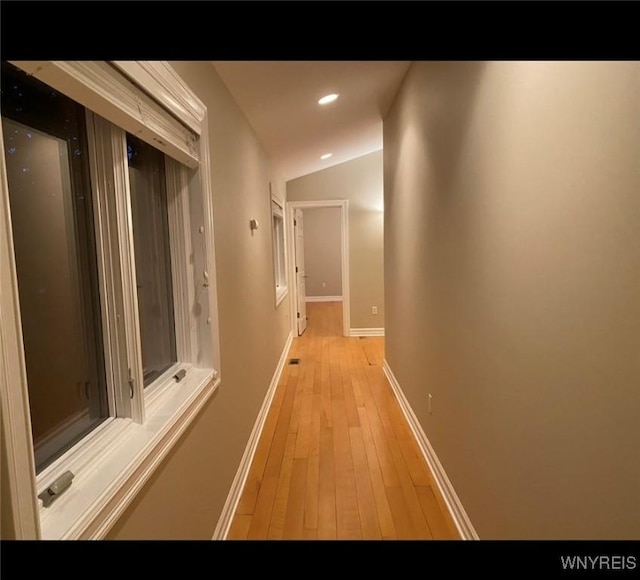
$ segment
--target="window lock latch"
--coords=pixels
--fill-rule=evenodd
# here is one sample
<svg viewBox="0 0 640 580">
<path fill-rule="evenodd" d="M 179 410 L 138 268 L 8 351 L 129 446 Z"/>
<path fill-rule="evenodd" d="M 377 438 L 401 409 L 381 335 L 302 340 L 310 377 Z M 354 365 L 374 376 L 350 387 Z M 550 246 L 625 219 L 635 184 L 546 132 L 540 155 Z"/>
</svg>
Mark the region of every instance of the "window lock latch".
<svg viewBox="0 0 640 580">
<path fill-rule="evenodd" d="M 69 488 L 75 475 L 70 471 L 66 471 L 59 477 L 46 489 L 37 496 L 43 501 L 43 506 L 47 507 L 61 495 L 65 491 Z"/>
</svg>

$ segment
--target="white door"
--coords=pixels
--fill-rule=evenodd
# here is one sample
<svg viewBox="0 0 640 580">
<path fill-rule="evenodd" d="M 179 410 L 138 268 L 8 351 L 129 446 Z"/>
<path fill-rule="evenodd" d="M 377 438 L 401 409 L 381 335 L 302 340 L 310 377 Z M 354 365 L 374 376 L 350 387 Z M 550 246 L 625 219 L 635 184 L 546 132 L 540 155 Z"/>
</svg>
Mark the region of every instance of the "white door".
<svg viewBox="0 0 640 580">
<path fill-rule="evenodd" d="M 295 209 L 294 214 L 295 248 L 295 264 L 297 297 L 297 313 L 298 335 L 302 335 L 305 330 L 307 325 L 306 306 L 306 278 L 304 262 L 304 240 L 303 213 L 301 209 Z"/>
</svg>

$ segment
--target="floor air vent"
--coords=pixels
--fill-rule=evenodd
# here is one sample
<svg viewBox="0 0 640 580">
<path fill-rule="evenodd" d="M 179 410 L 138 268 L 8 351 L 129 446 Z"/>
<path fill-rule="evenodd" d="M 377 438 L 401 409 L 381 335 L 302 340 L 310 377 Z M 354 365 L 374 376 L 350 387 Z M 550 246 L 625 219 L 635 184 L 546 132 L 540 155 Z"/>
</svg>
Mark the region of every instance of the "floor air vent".
<svg viewBox="0 0 640 580">
<path fill-rule="evenodd" d="M 296 365 L 300 364 L 300 359 L 298 358 L 293 358 L 289 360 L 289 365 Z"/>
</svg>

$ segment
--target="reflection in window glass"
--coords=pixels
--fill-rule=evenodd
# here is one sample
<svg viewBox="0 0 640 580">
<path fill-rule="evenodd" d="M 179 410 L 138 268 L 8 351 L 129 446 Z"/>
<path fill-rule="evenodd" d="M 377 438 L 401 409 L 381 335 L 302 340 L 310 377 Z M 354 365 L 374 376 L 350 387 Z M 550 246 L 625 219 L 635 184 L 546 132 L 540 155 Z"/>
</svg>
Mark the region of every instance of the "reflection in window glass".
<svg viewBox="0 0 640 580">
<path fill-rule="evenodd" d="M 104 420 L 108 415 L 91 193 L 88 179 L 84 111 L 78 104 L 3 62 L 2 69 L 2 124 L 18 285 L 36 468 L 39 472 Z"/>
<path fill-rule="evenodd" d="M 128 155 L 138 298 L 144 383 L 145 387 L 177 361 L 168 217 L 164 155 L 156 149 L 131 135 L 127 135 L 127 151 Z"/>
</svg>

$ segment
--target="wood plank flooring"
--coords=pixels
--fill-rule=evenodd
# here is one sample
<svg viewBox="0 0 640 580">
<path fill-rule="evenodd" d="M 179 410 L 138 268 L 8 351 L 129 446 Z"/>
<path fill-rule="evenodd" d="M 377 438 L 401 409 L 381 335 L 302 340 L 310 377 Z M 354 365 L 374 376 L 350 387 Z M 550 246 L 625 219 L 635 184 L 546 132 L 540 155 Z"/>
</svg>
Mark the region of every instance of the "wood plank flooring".
<svg viewBox="0 0 640 580">
<path fill-rule="evenodd" d="M 232 540 L 304 539 L 459 539 L 448 513 L 442 509 L 431 475 L 382 369 L 385 342 L 382 337 L 346 338 L 342 336 L 342 304 L 337 302 L 307 304 L 308 326 L 302 337 L 295 337 L 289 357 L 301 359 L 299 364 L 286 366 L 276 391 L 228 537 Z"/>
</svg>

